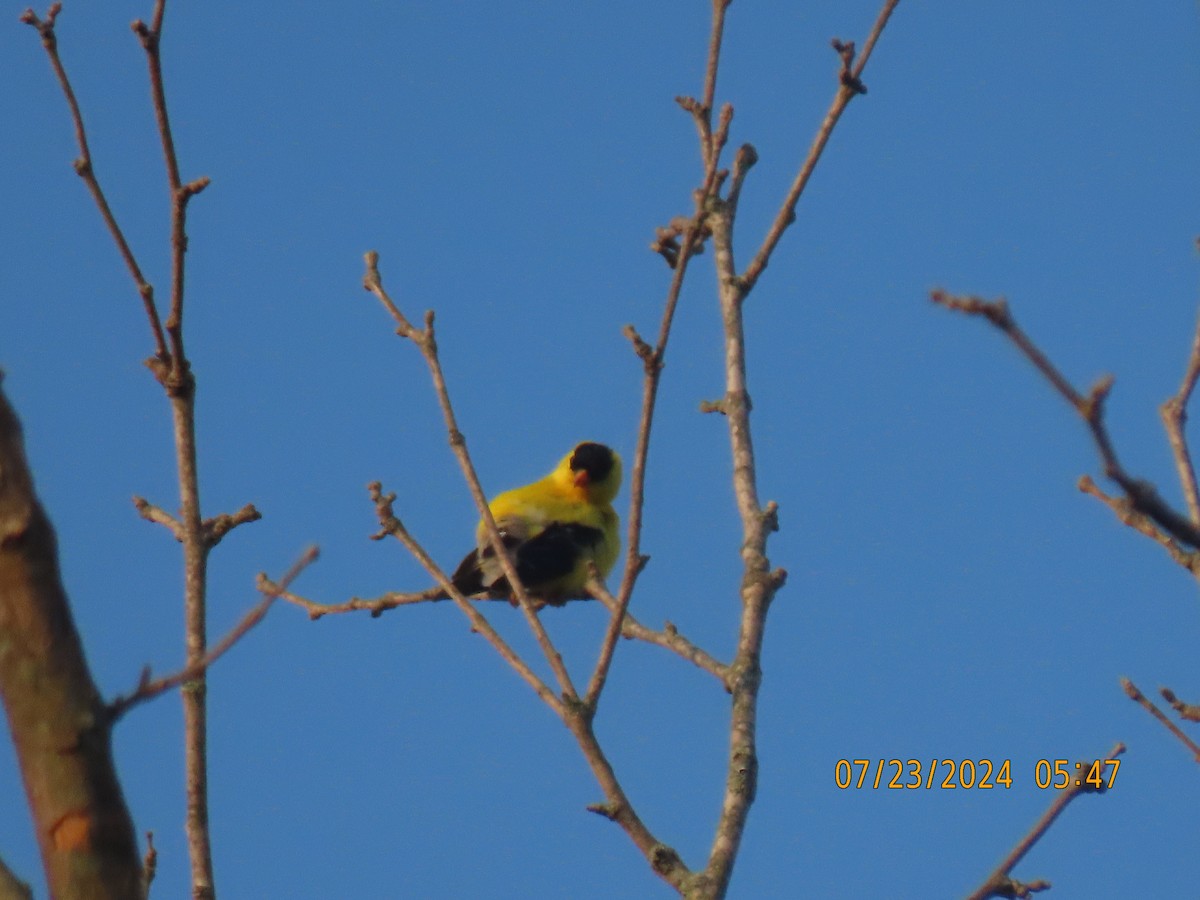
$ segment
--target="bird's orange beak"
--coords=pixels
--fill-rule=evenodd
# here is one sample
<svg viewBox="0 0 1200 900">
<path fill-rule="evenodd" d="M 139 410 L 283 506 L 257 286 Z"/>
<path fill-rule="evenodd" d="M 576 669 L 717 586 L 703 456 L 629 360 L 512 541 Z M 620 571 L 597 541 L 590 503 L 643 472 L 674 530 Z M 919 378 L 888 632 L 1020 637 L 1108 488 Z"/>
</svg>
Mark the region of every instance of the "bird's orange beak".
<svg viewBox="0 0 1200 900">
<path fill-rule="evenodd" d="M 578 472 L 574 479 L 574 485 L 580 488 L 584 488 L 588 486 L 590 481 L 588 472 L 586 470 Z"/>
</svg>

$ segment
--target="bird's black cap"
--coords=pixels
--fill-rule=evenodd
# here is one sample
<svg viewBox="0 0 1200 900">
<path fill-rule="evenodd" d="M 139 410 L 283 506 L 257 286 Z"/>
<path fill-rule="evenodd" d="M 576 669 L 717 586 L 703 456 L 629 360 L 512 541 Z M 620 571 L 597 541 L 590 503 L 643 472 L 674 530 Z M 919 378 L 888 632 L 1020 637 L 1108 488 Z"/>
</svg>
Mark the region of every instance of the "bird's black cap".
<svg viewBox="0 0 1200 900">
<path fill-rule="evenodd" d="M 574 450 L 570 462 L 571 470 L 577 472 L 583 471 L 587 473 L 589 482 L 596 484 L 603 482 L 611 474 L 614 463 L 614 453 L 606 446 L 592 442 L 580 443 Z"/>
</svg>

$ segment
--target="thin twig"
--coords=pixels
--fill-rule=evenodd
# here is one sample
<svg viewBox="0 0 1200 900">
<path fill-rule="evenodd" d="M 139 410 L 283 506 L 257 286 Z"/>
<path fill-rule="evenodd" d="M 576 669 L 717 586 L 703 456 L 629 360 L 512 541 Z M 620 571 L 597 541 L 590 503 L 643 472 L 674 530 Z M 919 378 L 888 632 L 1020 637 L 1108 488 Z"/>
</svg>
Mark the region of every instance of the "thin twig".
<svg viewBox="0 0 1200 900">
<path fill-rule="evenodd" d="M 723 107 L 717 135 L 713 134 L 711 117 L 723 33 L 725 12 L 730 0 L 713 0 L 713 16 L 702 101 L 681 97 L 676 101 L 693 116 L 698 128 L 704 165 L 704 181 L 695 194 L 695 210 L 691 219 L 673 223 L 673 230 L 682 232 L 682 243 L 677 247 L 672 243 L 670 253 L 665 253 L 673 269 L 656 344 L 651 348 L 630 324 L 623 328 L 643 366 L 643 390 L 640 419 L 630 478 L 630 510 L 627 529 L 627 547 L 622 580 L 610 610 L 611 615 L 583 703 L 590 715 L 594 715 L 613 660 L 618 638 L 625 628 L 625 618 L 636 579 L 650 558 L 639 553 L 645 494 L 645 473 L 658 388 L 673 320 L 690 259 L 702 250 L 702 241 L 708 233 L 706 223 L 708 202 L 719 188 L 721 177 L 718 173 L 719 155 L 726 140 L 733 112 L 730 105 Z M 587 590 L 595 597 L 609 593 L 594 575 Z"/>
<path fill-rule="evenodd" d="M 1200 746 L 1195 742 L 1174 723 L 1127 678 L 1121 678 L 1120 684 L 1127 695 L 1145 709 L 1155 718 L 1191 752 L 1195 761 L 1200 763 Z"/>
<path fill-rule="evenodd" d="M 682 894 L 686 895 L 686 885 L 694 877 L 675 849 L 659 841 L 640 818 L 624 791 L 593 730 L 593 718 L 581 704 L 567 707 L 564 722 L 575 737 L 585 759 L 605 796 L 605 803 L 588 806 L 589 810 L 601 814 L 621 827 L 644 856 L 653 871 Z"/>
<path fill-rule="evenodd" d="M 744 294 L 749 293 L 765 269 L 785 230 L 794 221 L 796 206 L 838 122 L 851 100 L 858 95 L 867 93 L 861 77 L 875 45 L 900 0 L 886 0 L 856 62 L 850 65 L 854 58 L 854 46 L 835 40 L 833 45 L 844 63 L 835 95 L 804 160 L 782 204 L 759 249 L 741 276 Z"/>
<path fill-rule="evenodd" d="M 758 161 L 758 154 L 753 145 L 746 143 L 741 146 L 735 155 L 732 178 L 726 199 L 731 209 L 736 210 L 739 204 L 741 191 L 746 177 L 751 169 Z"/>
<path fill-rule="evenodd" d="M 390 535 L 399 540 L 414 557 L 434 578 L 440 586 L 471 622 L 472 630 L 483 635 L 502 657 L 555 713 L 564 716 L 564 703 L 499 634 L 479 611 L 456 587 L 423 547 L 409 532 L 394 512 L 395 494 L 384 494 L 378 481 L 368 485 L 381 525 L 381 530 L 375 537 Z"/>
<path fill-rule="evenodd" d="M 697 127 L 702 160 L 707 174 L 716 173 L 720 153 L 728 134 L 729 123 L 732 118 L 732 107 L 726 104 L 722 111 L 719 127 L 715 135 L 712 126 L 712 112 L 715 99 L 715 91 L 724 31 L 725 15 L 731 0 L 712 0 L 712 23 L 710 31 L 707 61 L 702 92 L 702 99 L 698 101 L 690 97 L 677 97 L 676 101 L 683 109 L 691 114 Z M 711 188 L 710 179 L 706 177 L 705 194 Z"/>
<path fill-rule="evenodd" d="M 626 615 L 637 578 L 648 561 L 640 546 L 645 504 L 645 480 L 650 440 L 659 386 L 672 326 L 690 260 L 702 250 L 702 241 L 709 233 L 706 221 L 709 203 L 719 189 L 719 157 L 732 116 L 732 108 L 727 105 L 722 111 L 719 145 L 712 142 L 711 116 L 728 0 L 713 0 L 713 16 L 704 83 L 703 102 L 698 105 L 692 100 L 689 108 L 698 123 L 704 167 L 704 177 L 700 188 L 694 192 L 695 210 L 683 227 L 681 244 L 674 260 L 672 279 L 668 288 L 656 342 L 652 348 L 630 324 L 624 330 L 643 366 L 642 398 L 636 442 L 630 476 L 630 496 L 625 561 L 610 620 L 590 683 L 586 705 L 594 713 L 615 652 L 616 636 L 627 627 Z"/>
<path fill-rule="evenodd" d="M 690 260 L 702 252 L 704 239 L 711 234 L 707 224 L 709 202 L 719 190 L 719 148 L 712 144 L 711 116 L 724 31 L 725 11 L 732 0 L 713 0 L 713 14 L 704 79 L 703 101 L 699 103 L 687 98 L 677 98 L 693 115 L 700 127 L 701 147 L 704 170 L 701 186 L 693 193 L 694 209 L 691 218 L 672 221 L 673 229 L 683 236 L 678 251 L 672 258 L 673 275 L 668 288 L 656 342 L 651 347 L 630 324 L 623 329 L 643 365 L 643 389 L 636 443 L 630 477 L 630 497 L 625 560 L 622 579 L 616 594 L 620 610 L 627 609 L 637 577 L 645 566 L 648 559 L 641 554 L 640 544 L 645 496 L 645 473 L 658 390 L 674 318 Z M 727 105 L 722 111 L 721 130 L 727 132 L 733 109 Z"/>
<path fill-rule="evenodd" d="M 878 41 L 891 16 L 900 0 L 887 0 L 876 20 L 864 44 L 862 51 L 858 54 L 857 61 L 852 70 L 852 78 L 861 84 L 861 76 Z M 862 92 L 866 94 L 866 88 L 862 85 Z"/>
<path fill-rule="evenodd" d="M 1200 722 L 1200 705 L 1187 703 L 1176 696 L 1174 692 L 1168 687 L 1160 688 L 1160 693 L 1163 697 L 1179 715 L 1184 720 L 1192 722 Z"/>
<path fill-rule="evenodd" d="M 591 596 L 605 603 L 611 613 L 595 666 L 583 699 L 583 704 L 590 714 L 594 715 L 612 663 L 617 642 L 624 629 L 626 611 L 626 607 L 609 593 L 600 579 L 594 563 L 590 563 L 591 572 L 586 587 Z"/>
<path fill-rule="evenodd" d="M 1200 549 L 1200 527 L 1172 508 L 1159 495 L 1151 483 L 1130 476 L 1120 464 L 1104 421 L 1104 403 L 1113 386 L 1112 377 L 1103 378 L 1085 395 L 1075 389 L 1049 359 L 1017 325 L 1004 299 L 989 301 L 973 296 L 955 296 L 939 290 L 931 293 L 931 300 L 947 308 L 984 317 L 1011 340 L 1076 411 L 1087 425 L 1099 454 L 1105 475 L 1121 487 L 1134 509 L 1150 518 L 1173 537 L 1196 549 Z"/>
<path fill-rule="evenodd" d="M 140 19 L 133 22 L 131 26 L 146 52 L 153 103 L 171 195 L 171 240 L 172 282 L 170 311 L 165 326 L 171 345 L 171 381 L 178 382 L 182 379 L 188 361 L 184 351 L 183 328 L 185 274 L 185 254 L 187 249 L 186 216 L 188 201 L 209 185 L 209 178 L 200 178 L 184 186 L 181 180 L 177 154 L 170 124 L 162 71 L 160 48 L 166 0 L 156 0 L 152 18 L 153 26 L 147 26 Z"/>
<path fill-rule="evenodd" d="M 616 636 L 623 629 L 636 580 L 649 559 L 640 553 L 645 497 L 645 481 L 650 439 L 659 385 L 671 329 L 689 262 L 698 247 L 698 236 L 704 226 L 704 201 L 701 197 L 697 202 L 697 210 L 684 231 L 683 240 L 673 271 L 656 343 L 652 349 L 630 324 L 624 329 L 643 365 L 642 404 L 630 480 L 630 501 L 627 529 L 625 565 L 596 667 L 590 680 L 585 704 L 594 714 L 615 652 Z M 715 70 L 717 55 L 711 54 L 709 66 Z M 719 6 L 723 0 L 713 0 Z"/>
<path fill-rule="evenodd" d="M 170 311 L 165 326 L 170 347 L 169 357 L 149 360 L 151 370 L 162 385 L 171 404 L 180 498 L 179 520 L 182 530 L 185 594 L 184 601 L 185 638 L 188 666 L 199 666 L 207 655 L 207 563 L 212 544 L 201 513 L 196 435 L 196 382 L 190 360 L 186 357 L 183 328 L 187 202 L 208 184 L 206 178 L 182 186 L 173 136 L 170 129 L 160 55 L 166 0 L 156 0 L 150 29 L 139 20 L 131 25 L 146 53 L 151 85 L 152 101 L 163 151 L 171 202 L 171 286 Z M 182 693 L 185 726 L 186 826 L 191 867 L 193 900 L 215 900 L 215 889 L 208 807 L 207 680 L 203 666 Z"/>
<path fill-rule="evenodd" d="M 378 618 L 382 613 L 400 607 L 451 600 L 447 591 L 439 586 L 416 592 L 388 592 L 374 598 L 353 597 L 339 603 L 322 603 L 291 592 L 282 592 L 279 597 L 305 610 L 313 621 L 325 616 L 365 611 L 370 613 L 372 618 Z M 586 601 L 593 598 L 587 595 L 580 597 L 556 597 L 553 604 L 535 597 L 530 600 L 538 611 L 549 605 L 562 606 L 568 603 Z M 498 597 L 490 592 L 463 596 L 473 602 L 507 602 L 507 598 Z M 264 590 L 270 590 L 273 583 L 265 579 L 261 583 Z"/>
<path fill-rule="evenodd" d="M 260 520 L 263 515 L 251 504 L 247 504 L 233 514 L 223 514 L 203 520 L 202 527 L 206 543 L 209 548 L 215 547 L 225 535 L 240 525 Z M 138 495 L 132 499 L 136 509 L 143 518 L 151 522 L 162 525 L 172 532 L 176 539 L 182 542 L 185 536 L 184 528 L 176 517 Z"/>
<path fill-rule="evenodd" d="M 236 626 L 206 652 L 202 658 L 189 663 L 182 669 L 174 674 L 151 680 L 149 667 L 144 669 L 136 689 L 128 695 L 115 698 L 108 706 L 108 713 L 111 721 L 115 722 L 136 706 L 195 679 L 211 666 L 252 629 L 262 621 L 275 599 L 284 593 L 292 581 L 309 565 L 317 559 L 319 552 L 315 546 L 308 549 L 277 583 L 265 592 L 264 598 L 243 616 Z"/>
<path fill-rule="evenodd" d="M 1098 487 L 1090 476 L 1082 475 L 1076 485 L 1083 492 L 1097 498 L 1111 509 L 1119 521 L 1153 540 L 1165 549 L 1174 562 L 1186 569 L 1200 579 L 1200 551 L 1186 550 L 1169 534 L 1161 528 L 1148 516 L 1134 509 L 1132 501 L 1125 497 L 1119 497 L 1107 494 Z"/>
<path fill-rule="evenodd" d="M 98 209 L 138 290 L 148 319 L 155 345 L 155 357 L 163 362 L 169 357 L 160 320 L 155 303 L 153 287 L 146 281 L 130 247 L 112 212 L 94 171 L 91 154 L 80 108 L 58 52 L 55 22 L 63 4 L 55 2 L 49 9 L 45 21 L 41 20 L 30 10 L 26 10 L 20 20 L 37 28 L 69 107 L 80 155 L 74 162 L 75 171 L 82 178 Z"/>
<path fill-rule="evenodd" d="M 321 603 L 293 592 L 281 590 L 272 582 L 260 574 L 259 589 L 264 591 L 275 590 L 280 598 L 305 610 L 313 621 L 328 615 L 346 614 L 365 611 L 376 617 L 389 610 L 405 606 L 450 600 L 447 590 L 440 586 L 413 593 L 389 592 L 374 598 L 352 597 L 340 603 Z M 728 673 L 727 667 L 680 634 L 673 624 L 668 622 L 662 631 L 654 631 L 641 624 L 627 611 L 620 632 L 620 637 L 639 640 L 665 648 L 713 675 L 724 684 Z M 599 583 L 593 582 L 588 585 L 591 594 L 585 597 L 556 599 L 557 604 L 598 599 L 614 612 L 618 601 Z M 465 597 L 470 602 L 500 602 L 488 593 Z M 541 609 L 542 604 L 534 597 L 533 603 Z M 590 684 L 588 695 L 595 693 Z M 584 705 L 590 705 L 585 696 Z M 614 616 L 609 622 L 618 621 Z"/>
<path fill-rule="evenodd" d="M 674 317 L 690 260 L 696 254 L 698 237 L 704 226 L 703 199 L 698 199 L 696 212 L 684 231 L 684 237 L 668 290 L 656 343 L 651 348 L 630 324 L 624 330 L 643 366 L 642 398 L 637 436 L 630 476 L 630 496 L 626 538 L 626 552 L 621 581 L 617 591 L 618 609 L 613 612 L 613 621 L 620 622 L 631 600 L 635 582 L 647 562 L 640 549 L 645 499 L 645 483 L 649 446 L 660 380 Z"/>
<path fill-rule="evenodd" d="M 480 514 L 496 556 L 539 647 L 551 668 L 562 696 L 568 702 L 578 702 L 578 695 L 561 657 L 537 615 L 537 611 L 518 574 L 501 536 L 467 449 L 465 437 L 458 427 L 439 358 L 434 330 L 434 313 L 426 311 L 424 329 L 415 328 L 394 303 L 384 288 L 378 266 L 378 252 L 371 251 L 365 254 L 366 270 L 363 281 L 364 288 L 378 298 L 396 322 L 398 334 L 410 340 L 417 346 L 429 369 L 447 430 L 449 441 Z M 472 616 L 480 615 L 464 600 L 459 607 Z M 435 570 L 426 565 L 426 570 L 433 574 Z"/>
<path fill-rule="evenodd" d="M 601 665 L 607 655 L 610 663 L 615 640 L 612 636 L 612 623 L 621 622 L 619 635 L 627 639 L 636 639 L 665 648 L 713 675 L 729 690 L 728 678 L 730 669 L 705 651 L 683 637 L 672 623 L 667 622 L 662 631 L 654 631 L 641 624 L 627 610 L 620 621 L 615 614 L 619 607 L 617 599 L 600 583 L 593 580 L 588 586 L 591 596 L 600 601 L 614 614 L 601 649 L 601 656 L 590 682 L 584 702 L 587 706 L 592 707 L 603 688 L 603 679 L 607 676 L 608 665 Z"/>
<path fill-rule="evenodd" d="M 37 28 L 67 100 L 81 153 L 75 167 L 87 186 L 133 278 L 150 323 L 155 345 L 155 355 L 147 360 L 148 367 L 165 390 L 171 405 L 180 497 L 180 512 L 173 530 L 184 551 L 185 613 L 185 641 L 189 668 L 196 666 L 205 658 L 207 562 L 211 536 L 201 519 L 195 432 L 195 379 L 184 350 L 182 324 L 187 202 L 207 185 L 207 178 L 182 185 L 168 117 L 159 51 L 166 0 L 156 0 L 151 29 L 139 20 L 132 25 L 145 50 L 149 64 L 153 104 L 163 148 L 171 199 L 171 246 L 172 274 L 171 313 L 163 330 L 152 288 L 146 281 L 96 179 L 79 106 L 58 55 L 53 23 L 61 7 L 54 5 L 43 23 L 29 10 L 21 19 Z M 185 718 L 185 758 L 187 801 L 186 826 L 192 870 L 192 900 L 211 900 L 215 895 L 208 823 L 205 671 L 201 668 L 183 695 Z M 153 520 L 170 525 L 165 514 Z"/>
<path fill-rule="evenodd" d="M 172 410 L 180 495 L 180 514 L 173 524 L 167 514 L 156 515 L 148 505 L 142 514 L 169 527 L 184 546 L 186 645 L 189 667 L 195 667 L 205 658 L 207 641 L 205 603 L 207 554 L 214 542 L 201 517 L 195 439 L 195 379 L 184 350 L 182 324 L 187 202 L 207 185 L 207 178 L 182 185 L 168 117 L 159 51 L 166 0 L 156 0 L 150 29 L 139 20 L 132 25 L 146 51 L 150 72 L 153 105 L 163 147 L 171 199 L 171 249 L 172 271 L 171 312 L 164 328 L 160 320 L 152 286 L 146 281 L 96 179 L 79 106 L 58 55 L 53 23 L 61 6 L 53 5 L 44 23 L 28 10 L 22 19 L 37 28 L 67 100 L 81 154 L 74 166 L 89 190 L 134 281 L 149 320 L 156 350 L 147 364 L 168 395 Z M 194 900 L 214 898 L 207 797 L 206 694 L 202 667 L 184 694 L 187 789 L 187 829 L 192 867 L 192 892 Z"/>
<path fill-rule="evenodd" d="M 528 665 L 520 656 L 495 630 L 490 623 L 451 581 L 449 577 L 407 530 L 393 511 L 394 494 L 382 494 L 378 482 L 369 486 L 379 512 L 382 530 L 398 539 L 414 557 L 435 579 L 441 587 L 470 620 L 473 631 L 483 635 L 502 657 L 534 690 L 543 701 L 560 717 L 565 714 L 564 702 Z M 554 656 L 561 664 L 561 656 Z"/>
<path fill-rule="evenodd" d="M 178 541 L 182 542 L 184 538 L 183 529 L 177 518 L 144 498 L 139 496 L 134 496 L 133 501 L 135 508 L 144 519 L 153 523 L 162 525 L 168 529 Z"/>
<path fill-rule="evenodd" d="M 725 688 L 727 692 L 731 692 L 729 666 L 722 663 L 679 633 L 677 627 L 670 621 L 665 622 L 662 630 L 658 631 L 648 628 L 626 613 L 622 636 L 628 639 L 637 639 L 671 651 L 717 678 Z"/>
<path fill-rule="evenodd" d="M 968 900 L 986 900 L 991 897 L 1027 897 L 1031 892 L 1045 890 L 1050 884 L 1041 881 L 1023 884 L 1012 879 L 1011 872 L 1028 852 L 1044 835 L 1053 823 L 1072 801 L 1082 794 L 1103 793 L 1107 790 L 1106 786 L 1097 787 L 1082 778 L 1072 780 L 1068 786 L 1061 789 L 1050 806 L 1018 844 L 991 874 L 981 887 L 971 894 Z M 1112 760 L 1124 753 L 1127 747 L 1119 741 L 1103 760 Z"/>
<path fill-rule="evenodd" d="M 144 899 L 148 900 L 151 886 L 156 875 L 158 854 L 153 842 L 153 831 L 146 831 L 147 848 L 143 858 L 142 873 L 142 894 Z"/>
<path fill-rule="evenodd" d="M 385 611 L 407 605 L 440 601 L 449 599 L 441 588 L 437 587 L 422 592 L 405 594 L 406 593 L 389 592 L 375 598 L 365 598 L 353 597 L 340 603 L 327 604 L 318 602 L 291 592 L 283 591 L 279 592 L 280 598 L 304 609 L 313 621 L 328 615 L 341 614 L 362 611 L 370 612 L 372 617 L 378 617 Z M 273 589 L 273 584 L 268 580 L 264 580 L 259 583 L 260 589 Z"/>
<path fill-rule="evenodd" d="M 1200 492 L 1184 429 L 1187 419 L 1187 405 L 1200 377 L 1200 321 L 1198 321 L 1183 379 L 1178 392 L 1162 404 L 1160 412 L 1172 451 L 1181 485 L 1193 524 L 1200 526 Z"/>
<path fill-rule="evenodd" d="M 213 548 L 220 542 L 223 537 L 235 528 L 241 525 L 260 520 L 263 515 L 251 504 L 247 504 L 233 514 L 223 513 L 211 518 L 205 519 L 202 524 L 206 535 L 208 545 Z"/>
</svg>

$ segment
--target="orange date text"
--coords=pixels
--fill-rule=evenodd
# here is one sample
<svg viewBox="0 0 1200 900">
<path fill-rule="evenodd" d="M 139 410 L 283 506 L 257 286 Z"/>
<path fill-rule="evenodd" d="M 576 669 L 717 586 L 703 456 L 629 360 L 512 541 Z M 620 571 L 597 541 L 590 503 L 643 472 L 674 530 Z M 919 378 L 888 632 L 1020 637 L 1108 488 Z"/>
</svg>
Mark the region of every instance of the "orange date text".
<svg viewBox="0 0 1200 900">
<path fill-rule="evenodd" d="M 1010 760 L 926 759 L 839 759 L 835 765 L 835 785 L 841 789 L 993 789 L 999 787 L 1010 789 L 1013 783 Z"/>
</svg>

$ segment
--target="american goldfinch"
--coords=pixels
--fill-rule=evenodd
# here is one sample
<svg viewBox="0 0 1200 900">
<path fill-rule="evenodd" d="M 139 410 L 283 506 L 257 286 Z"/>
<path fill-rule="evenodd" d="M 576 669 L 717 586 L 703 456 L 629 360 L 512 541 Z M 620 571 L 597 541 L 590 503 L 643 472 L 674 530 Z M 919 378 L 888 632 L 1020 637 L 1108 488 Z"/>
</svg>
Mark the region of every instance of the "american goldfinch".
<svg viewBox="0 0 1200 900">
<path fill-rule="evenodd" d="M 519 577 L 532 596 L 550 602 L 561 602 L 567 598 L 584 596 L 584 586 L 589 576 L 588 561 L 594 561 L 602 577 L 609 574 L 619 554 L 618 516 L 612 506 L 622 478 L 622 458 L 605 445 L 584 441 L 573 448 L 548 475 L 534 483 L 501 493 L 488 504 Z M 511 590 L 482 520 L 477 529 L 477 547 L 464 558 L 451 580 L 464 595 L 487 593 L 495 597 L 510 596 Z"/>
</svg>

